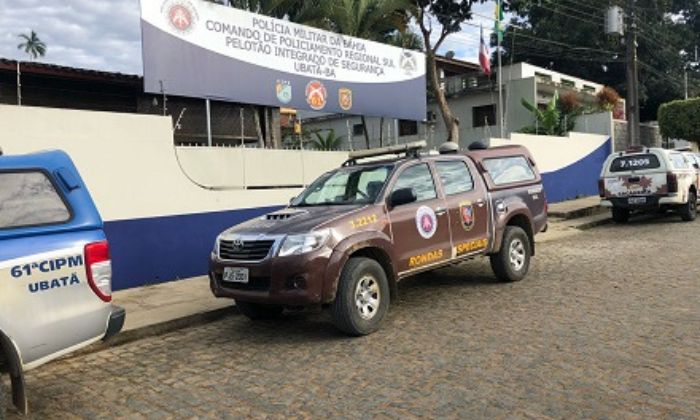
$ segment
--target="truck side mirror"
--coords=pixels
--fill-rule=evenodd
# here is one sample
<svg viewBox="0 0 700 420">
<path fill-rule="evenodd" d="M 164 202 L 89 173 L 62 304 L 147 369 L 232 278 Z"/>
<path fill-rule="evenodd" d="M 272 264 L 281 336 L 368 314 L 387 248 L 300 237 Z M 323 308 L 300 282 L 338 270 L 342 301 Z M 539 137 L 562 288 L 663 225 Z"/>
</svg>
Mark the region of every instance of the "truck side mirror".
<svg viewBox="0 0 700 420">
<path fill-rule="evenodd" d="M 412 203 L 417 201 L 417 196 L 413 188 L 401 188 L 403 189 L 398 189 L 392 192 L 390 196 L 389 203 L 390 207 L 395 207 L 406 204 Z"/>
</svg>

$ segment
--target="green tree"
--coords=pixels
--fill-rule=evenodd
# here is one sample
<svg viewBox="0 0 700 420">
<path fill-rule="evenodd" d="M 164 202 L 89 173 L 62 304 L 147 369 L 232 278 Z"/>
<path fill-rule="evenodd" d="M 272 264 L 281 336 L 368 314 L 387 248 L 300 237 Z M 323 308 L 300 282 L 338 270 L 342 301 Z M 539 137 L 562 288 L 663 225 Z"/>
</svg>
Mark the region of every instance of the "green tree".
<svg viewBox="0 0 700 420">
<path fill-rule="evenodd" d="M 426 56 L 427 74 L 429 85 L 440 109 L 448 134 L 448 141 L 459 142 L 459 121 L 450 108 L 444 92 L 441 88 L 436 63 L 436 55 L 445 40 L 449 35 L 460 31 L 462 23 L 472 18 L 472 6 L 476 3 L 481 3 L 486 0 L 415 0 L 413 11 L 423 37 L 424 49 Z"/>
<path fill-rule="evenodd" d="M 505 61 L 522 61 L 610 86 L 627 96 L 625 65 L 625 48 L 619 36 L 610 36 L 604 33 L 604 12 L 610 4 L 610 0 L 591 0 L 584 2 L 572 0 L 509 0 L 508 5 L 513 17 L 504 41 Z M 684 67 L 692 57 L 682 55 L 683 51 L 690 52 L 700 40 L 700 3 L 696 0 L 637 0 L 636 13 L 638 17 L 638 48 L 640 79 L 640 113 L 642 120 L 654 120 L 661 103 L 682 97 L 683 91 L 682 73 Z"/>
<path fill-rule="evenodd" d="M 556 136 L 564 136 L 574 129 L 576 118 L 581 114 L 582 110 L 581 106 L 570 100 L 562 102 L 557 91 L 555 93 L 550 101 L 544 109 L 540 109 L 526 100 L 521 98 L 521 105 L 531 112 L 535 120 L 535 124 L 524 127 L 519 132 L 530 134 Z"/>
<path fill-rule="evenodd" d="M 42 57 L 46 54 L 47 48 L 46 44 L 40 39 L 35 31 L 31 30 L 30 34 L 21 34 L 17 36 L 23 40 L 16 48 L 23 50 L 29 57 L 30 61 L 39 57 Z"/>
<path fill-rule="evenodd" d="M 667 138 L 682 139 L 700 144 L 700 97 L 694 99 L 674 101 L 669 103 L 664 104 L 660 107 L 658 119 L 662 135 Z"/>
<path fill-rule="evenodd" d="M 342 143 L 343 136 L 336 136 L 334 129 L 330 129 L 324 134 L 318 131 L 314 132 L 311 142 L 312 145 L 315 149 L 323 151 L 334 151 L 339 149 Z"/>
</svg>

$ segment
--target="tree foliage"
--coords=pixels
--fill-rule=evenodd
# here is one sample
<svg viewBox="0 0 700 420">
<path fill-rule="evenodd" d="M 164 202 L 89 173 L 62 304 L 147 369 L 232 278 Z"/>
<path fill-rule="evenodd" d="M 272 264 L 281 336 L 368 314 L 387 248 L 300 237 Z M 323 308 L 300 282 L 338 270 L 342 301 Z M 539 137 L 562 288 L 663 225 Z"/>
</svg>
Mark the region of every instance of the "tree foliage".
<svg viewBox="0 0 700 420">
<path fill-rule="evenodd" d="M 314 132 L 311 142 L 312 146 L 317 150 L 326 151 L 333 151 L 338 150 L 341 146 L 344 136 L 336 136 L 335 131 L 336 130 L 330 129 L 324 134 L 319 131 Z"/>
<path fill-rule="evenodd" d="M 627 96 L 625 65 L 625 47 L 619 36 L 607 36 L 603 30 L 604 12 L 610 4 L 610 0 L 591 0 L 584 2 L 572 0 L 511 0 L 508 7 L 514 16 L 503 43 L 506 61 L 522 61 L 610 86 Z M 683 97 L 683 69 L 693 57 L 681 53 L 693 51 L 694 45 L 700 45 L 700 2 L 696 0 L 637 0 L 640 88 L 640 111 L 643 120 L 654 120 L 661 103 Z"/>
<path fill-rule="evenodd" d="M 661 131 L 663 136 L 667 138 L 678 139 L 683 139 L 700 144 L 700 97 L 695 99 L 673 101 L 662 105 L 659 110 L 658 118 Z"/>
<path fill-rule="evenodd" d="M 535 121 L 533 125 L 523 127 L 519 132 L 530 134 L 556 136 L 564 136 L 574 129 L 575 125 L 576 119 L 582 113 L 583 109 L 577 98 L 573 95 L 566 94 L 560 98 L 558 92 L 555 93 L 550 101 L 544 109 L 540 109 L 526 100 L 521 98 L 521 105 L 532 113 Z"/>
<path fill-rule="evenodd" d="M 18 44 L 17 48 L 22 50 L 29 55 L 30 59 L 35 59 L 39 57 L 43 57 L 45 55 L 47 48 L 45 43 L 40 39 L 35 31 L 31 30 L 30 34 L 20 34 L 18 37 L 24 41 Z"/>
<path fill-rule="evenodd" d="M 486 0 L 414 0 L 415 7 L 413 12 L 423 36 L 424 48 L 426 55 L 428 79 L 429 85 L 441 111 L 448 133 L 448 141 L 459 142 L 459 121 L 452 112 L 446 99 L 444 91 L 440 88 L 440 81 L 438 76 L 435 58 L 439 49 L 448 36 L 461 30 L 461 24 L 472 19 L 472 8 L 474 4 L 483 2 Z"/>
</svg>

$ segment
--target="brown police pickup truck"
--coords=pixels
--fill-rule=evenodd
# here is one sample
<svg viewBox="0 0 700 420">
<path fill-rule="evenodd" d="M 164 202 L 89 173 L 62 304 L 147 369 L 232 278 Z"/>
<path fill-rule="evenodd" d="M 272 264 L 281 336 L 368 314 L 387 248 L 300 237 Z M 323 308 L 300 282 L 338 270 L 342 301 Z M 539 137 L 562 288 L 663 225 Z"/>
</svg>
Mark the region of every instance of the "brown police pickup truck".
<svg viewBox="0 0 700 420">
<path fill-rule="evenodd" d="M 496 277 L 504 281 L 518 281 L 526 276 L 534 249 L 534 236 L 547 225 L 547 206 L 540 175 L 528 150 L 520 146 L 485 148 L 459 153 L 455 150 L 442 154 L 421 154 L 424 141 L 407 145 L 355 152 L 342 166 L 321 176 L 283 209 L 232 227 L 219 235 L 210 259 L 210 285 L 215 296 L 235 299 L 240 312 L 252 319 L 277 316 L 287 307 L 329 305 L 334 322 L 339 329 L 353 335 L 364 335 L 376 330 L 387 313 L 390 300 L 396 296 L 398 281 L 411 275 L 455 263 L 479 255 L 488 255 Z"/>
</svg>

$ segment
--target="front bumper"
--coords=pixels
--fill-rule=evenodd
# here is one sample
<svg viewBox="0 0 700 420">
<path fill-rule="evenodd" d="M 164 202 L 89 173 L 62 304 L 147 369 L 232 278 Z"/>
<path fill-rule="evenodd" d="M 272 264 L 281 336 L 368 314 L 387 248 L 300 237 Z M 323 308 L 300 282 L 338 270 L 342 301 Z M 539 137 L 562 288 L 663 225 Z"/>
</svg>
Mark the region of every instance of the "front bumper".
<svg viewBox="0 0 700 420">
<path fill-rule="evenodd" d="M 212 253 L 210 257 L 210 267 L 209 274 L 212 293 L 217 297 L 228 298 L 257 303 L 296 306 L 304 306 L 322 303 L 323 287 L 326 270 L 331 252 L 328 248 L 324 248 L 307 254 L 285 257 L 272 257 L 259 262 L 228 261 L 219 259 L 217 255 Z M 249 272 L 249 283 L 245 284 L 222 282 L 224 267 L 248 268 Z"/>
<path fill-rule="evenodd" d="M 126 312 L 124 308 L 117 306 L 113 306 L 113 309 L 110 315 L 107 326 L 106 332 L 102 340 L 106 340 L 115 335 L 121 331 L 125 322 Z"/>
</svg>

